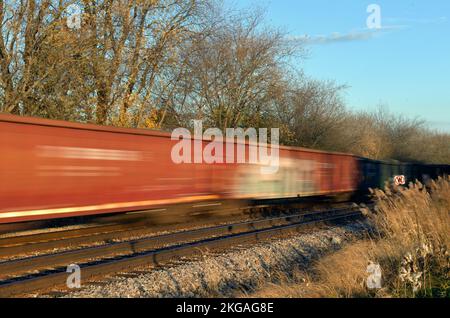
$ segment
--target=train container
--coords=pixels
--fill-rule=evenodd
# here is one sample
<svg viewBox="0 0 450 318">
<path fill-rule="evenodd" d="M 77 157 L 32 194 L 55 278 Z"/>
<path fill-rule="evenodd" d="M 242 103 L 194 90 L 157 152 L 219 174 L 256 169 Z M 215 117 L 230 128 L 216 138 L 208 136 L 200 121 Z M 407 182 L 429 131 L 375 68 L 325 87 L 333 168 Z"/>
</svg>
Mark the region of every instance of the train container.
<svg viewBox="0 0 450 318">
<path fill-rule="evenodd" d="M 0 115 L 0 148 L 2 152 L 0 159 L 0 223 L 103 213 L 144 209 L 166 204 L 200 201 L 217 198 L 219 190 L 212 181 L 212 165 L 175 165 L 171 159 L 171 149 L 175 142 L 170 139 L 170 135 L 153 131 L 116 128 L 6 115 Z"/>
<path fill-rule="evenodd" d="M 0 160 L 0 223 L 128 211 L 143 210 L 165 205 L 222 199 L 237 200 L 300 197 L 316 195 L 331 195 L 355 191 L 360 175 L 358 170 L 356 157 L 347 154 L 331 153 L 299 148 L 279 147 L 279 166 L 275 174 L 262 173 L 261 165 L 248 163 L 249 144 L 245 143 L 246 163 L 227 163 L 224 156 L 223 163 L 189 163 L 175 164 L 171 157 L 171 151 L 178 141 L 170 139 L 170 134 L 151 130 L 117 128 L 0 114 L 0 146 L 2 153 Z M 202 151 L 210 141 L 202 139 Z M 194 141 L 191 137 L 192 149 Z"/>
</svg>

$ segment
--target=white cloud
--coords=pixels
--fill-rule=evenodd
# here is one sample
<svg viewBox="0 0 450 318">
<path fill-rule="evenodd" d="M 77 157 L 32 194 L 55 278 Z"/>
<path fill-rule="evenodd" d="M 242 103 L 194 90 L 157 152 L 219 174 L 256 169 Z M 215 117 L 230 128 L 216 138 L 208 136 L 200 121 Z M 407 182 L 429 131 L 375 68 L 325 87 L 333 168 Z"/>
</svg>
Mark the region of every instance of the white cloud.
<svg viewBox="0 0 450 318">
<path fill-rule="evenodd" d="M 449 19 L 445 16 L 441 16 L 443 17 L 431 18 L 397 18 L 395 17 L 387 18 L 384 20 L 390 23 L 397 23 L 418 24 L 437 24 L 446 23 Z"/>
<path fill-rule="evenodd" d="M 335 32 L 327 35 L 304 35 L 290 36 L 286 39 L 290 41 L 298 41 L 305 44 L 317 45 L 335 43 L 340 42 L 361 41 L 369 40 L 383 33 L 387 33 L 389 31 L 409 28 L 415 24 L 420 24 L 424 25 L 429 24 L 439 24 L 446 23 L 449 19 L 445 16 L 434 18 L 398 18 L 394 17 L 386 18 L 382 20 L 391 24 L 377 29 L 365 29 L 344 33 Z"/>
<path fill-rule="evenodd" d="M 331 34 L 327 35 L 316 35 L 312 36 L 308 35 L 290 36 L 289 35 L 288 40 L 293 41 L 298 41 L 307 44 L 326 44 L 340 42 L 359 41 L 363 41 L 368 40 L 373 38 L 379 34 L 392 30 L 408 28 L 406 25 L 390 25 L 375 29 L 365 29 L 351 32 L 347 33 L 341 33 L 335 32 Z"/>
</svg>

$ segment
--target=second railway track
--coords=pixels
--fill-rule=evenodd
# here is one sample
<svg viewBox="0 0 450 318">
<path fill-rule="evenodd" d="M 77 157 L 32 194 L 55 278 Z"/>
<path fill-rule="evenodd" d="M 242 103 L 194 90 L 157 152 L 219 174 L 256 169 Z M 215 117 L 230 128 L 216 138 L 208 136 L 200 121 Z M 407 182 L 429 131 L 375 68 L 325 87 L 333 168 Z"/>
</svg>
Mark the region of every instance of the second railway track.
<svg viewBox="0 0 450 318">
<path fill-rule="evenodd" d="M 11 297 L 41 290 L 47 290 L 54 287 L 64 287 L 68 276 L 65 268 L 69 265 L 75 263 L 81 267 L 82 282 L 87 282 L 99 276 L 105 276 L 143 266 L 150 267 L 158 266 L 174 258 L 189 256 L 201 253 L 206 250 L 220 249 L 224 247 L 255 242 L 278 235 L 297 231 L 309 225 L 320 223 L 346 220 L 361 216 L 360 209 L 354 206 L 321 212 L 296 214 L 292 215 L 209 227 L 141 238 L 128 241 L 111 243 L 73 250 L 11 260 L 0 263 L 0 291 L 0 297 Z"/>
</svg>

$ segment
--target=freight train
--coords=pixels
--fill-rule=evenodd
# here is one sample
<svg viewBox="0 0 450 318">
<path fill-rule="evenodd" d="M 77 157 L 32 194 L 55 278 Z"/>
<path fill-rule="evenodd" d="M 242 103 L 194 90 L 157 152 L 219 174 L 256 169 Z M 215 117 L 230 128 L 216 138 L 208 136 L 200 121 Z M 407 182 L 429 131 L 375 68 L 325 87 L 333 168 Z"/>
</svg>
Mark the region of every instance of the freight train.
<svg viewBox="0 0 450 318">
<path fill-rule="evenodd" d="M 176 164 L 171 157 L 171 151 L 177 142 L 171 138 L 171 134 L 152 130 L 119 128 L 0 114 L 0 223 L 6 223 L 154 209 L 169 205 L 202 202 L 210 200 L 255 200 L 347 195 L 366 190 L 370 187 L 382 187 L 396 175 L 404 175 L 407 181 L 422 180 L 450 173 L 450 166 L 413 164 L 376 161 L 349 154 L 279 146 L 279 167 L 276 173 L 268 174 L 262 173 L 258 163 L 208 163 Z M 206 147 L 208 141 L 201 139 L 201 147 Z M 245 142 L 246 154 L 251 144 Z"/>
</svg>

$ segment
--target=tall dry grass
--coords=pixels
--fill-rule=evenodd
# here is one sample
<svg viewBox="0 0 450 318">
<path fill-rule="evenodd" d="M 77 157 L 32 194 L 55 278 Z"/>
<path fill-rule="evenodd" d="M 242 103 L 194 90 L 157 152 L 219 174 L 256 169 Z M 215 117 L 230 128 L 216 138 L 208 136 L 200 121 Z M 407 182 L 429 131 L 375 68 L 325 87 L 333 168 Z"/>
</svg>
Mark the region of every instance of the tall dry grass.
<svg viewBox="0 0 450 318">
<path fill-rule="evenodd" d="M 380 234 L 379 240 L 375 241 L 371 257 L 375 259 L 382 267 L 385 279 L 385 292 L 393 296 L 450 296 L 449 282 L 450 264 L 449 248 L 450 244 L 450 178 L 446 177 L 430 182 L 427 189 L 420 183 L 410 184 L 409 188 L 393 192 L 389 189 L 374 191 L 374 197 L 377 203 L 377 212 L 370 216 L 376 228 Z"/>
<path fill-rule="evenodd" d="M 278 285 L 273 285 L 259 292 L 257 296 L 280 297 L 450 297 L 450 257 L 449 253 L 450 239 L 450 177 L 445 177 L 432 182 L 426 187 L 419 183 L 410 184 L 408 188 L 377 190 L 373 191 L 376 207 L 375 212 L 369 213 L 368 217 L 375 230 L 364 240 L 350 245 L 339 251 L 317 261 L 310 276 L 304 276 L 303 281 L 287 281 Z M 382 276 L 381 288 L 369 288 L 367 284 L 368 273 L 367 268 L 370 263 L 380 266 Z"/>
</svg>

